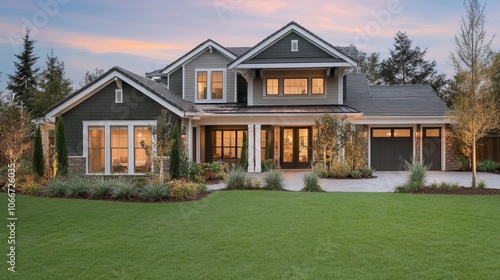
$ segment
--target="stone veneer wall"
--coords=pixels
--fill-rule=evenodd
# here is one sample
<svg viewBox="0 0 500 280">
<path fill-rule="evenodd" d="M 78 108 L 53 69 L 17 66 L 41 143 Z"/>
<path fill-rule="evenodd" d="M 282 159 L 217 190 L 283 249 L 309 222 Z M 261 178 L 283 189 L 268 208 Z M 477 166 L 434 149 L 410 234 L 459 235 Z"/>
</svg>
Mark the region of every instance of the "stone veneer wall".
<svg viewBox="0 0 500 280">
<path fill-rule="evenodd" d="M 448 125 L 445 129 L 445 152 L 446 158 L 445 167 L 447 171 L 451 171 L 458 170 L 460 169 L 460 165 L 459 161 L 458 156 L 454 151 L 452 147 L 453 142 L 451 138 L 452 138 Z"/>
<path fill-rule="evenodd" d="M 83 157 L 71 156 L 73 157 L 68 157 L 68 173 L 72 175 L 85 175 L 86 173 L 86 159 L 87 158 Z"/>
<path fill-rule="evenodd" d="M 421 149 L 422 149 L 421 145 L 422 141 L 422 128 L 420 128 L 420 131 L 416 132 L 415 133 L 415 139 L 414 137 L 415 145 L 415 159 L 418 160 L 423 160 L 421 157 Z M 418 133 L 419 135 L 416 134 Z"/>
</svg>

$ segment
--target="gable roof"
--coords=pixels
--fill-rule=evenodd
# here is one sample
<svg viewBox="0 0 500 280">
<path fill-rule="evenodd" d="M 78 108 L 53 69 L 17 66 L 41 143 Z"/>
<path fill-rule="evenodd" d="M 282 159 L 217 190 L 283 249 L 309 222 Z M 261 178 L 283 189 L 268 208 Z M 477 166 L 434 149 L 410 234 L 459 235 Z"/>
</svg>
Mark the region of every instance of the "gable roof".
<svg viewBox="0 0 500 280">
<path fill-rule="evenodd" d="M 239 56 L 243 54 L 248 51 L 252 47 L 226 47 L 226 49 L 232 53 L 237 56 Z"/>
<path fill-rule="evenodd" d="M 346 74 L 346 97 L 343 102 L 363 112 L 364 116 L 429 116 L 442 117 L 447 116 L 449 110 L 429 85 L 408 85 L 386 86 L 369 86 L 365 74 Z"/>
<path fill-rule="evenodd" d="M 44 113 L 47 118 L 51 118 L 68 111 L 88 98 L 106 86 L 118 79 L 123 81 L 140 91 L 144 94 L 179 116 L 184 116 L 184 112 L 192 110 L 193 104 L 190 102 L 184 100 L 179 96 L 171 92 L 162 84 L 136 74 L 120 67 L 115 66 L 90 83 L 73 93 L 45 111 Z"/>
<path fill-rule="evenodd" d="M 212 48 L 216 50 L 231 60 L 235 59 L 237 55 L 222 46 L 216 42 L 210 39 L 208 39 L 200 44 L 190 51 L 165 67 L 158 72 L 158 70 L 148 73 L 146 73 L 146 77 L 150 78 L 156 76 L 163 74 L 167 74 L 175 70 L 181 66 L 185 63 L 196 57 L 208 49 Z M 233 51 L 238 51 L 237 49 Z"/>
<path fill-rule="evenodd" d="M 332 45 L 310 31 L 293 21 L 292 21 L 263 40 L 253 47 L 248 50 L 233 61 L 228 65 L 229 69 L 234 68 L 242 63 L 247 60 L 253 57 L 265 49 L 284 36 L 288 34 L 293 31 L 300 35 L 306 39 L 312 42 L 327 52 L 343 60 L 347 64 L 344 66 L 356 66 L 357 64 L 356 60 L 343 52 L 342 50 Z"/>
</svg>

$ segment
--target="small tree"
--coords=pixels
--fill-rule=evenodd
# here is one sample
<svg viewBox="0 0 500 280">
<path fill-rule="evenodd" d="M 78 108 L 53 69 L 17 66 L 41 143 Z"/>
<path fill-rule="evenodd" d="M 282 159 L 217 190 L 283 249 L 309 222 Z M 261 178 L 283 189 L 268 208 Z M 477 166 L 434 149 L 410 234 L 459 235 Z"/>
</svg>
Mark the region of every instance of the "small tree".
<svg viewBox="0 0 500 280">
<path fill-rule="evenodd" d="M 349 122 L 345 122 L 343 128 L 345 137 L 344 154 L 344 158 L 345 162 L 349 164 L 352 170 L 359 169 L 366 167 L 367 163 L 367 149 L 368 145 L 366 136 L 365 135 L 365 128 L 361 125 L 352 124 Z"/>
<path fill-rule="evenodd" d="M 64 124 L 63 118 L 60 114 L 57 118 L 55 132 L 55 154 L 57 170 L 54 171 L 57 176 L 63 176 L 67 174 L 68 168 L 68 155 L 66 145 L 65 137 Z"/>
<path fill-rule="evenodd" d="M 29 148 L 30 144 L 27 141 L 31 135 L 32 130 L 31 125 L 31 118 L 26 109 L 18 107 L 15 103 L 5 104 L 0 102 L 0 149 L 12 164 L 17 163 L 25 151 Z"/>
<path fill-rule="evenodd" d="M 339 157 L 340 148 L 342 145 L 342 138 L 341 136 L 342 132 L 341 128 L 342 124 L 340 123 L 346 118 L 344 117 L 340 122 L 337 118 L 332 115 L 328 114 L 324 114 L 320 119 L 315 121 L 315 125 L 318 131 L 318 135 L 314 141 L 314 145 L 316 152 L 316 158 L 322 160 L 324 167 L 327 167 L 333 160 L 337 160 Z"/>
<path fill-rule="evenodd" d="M 45 162 L 43 152 L 42 139 L 40 126 L 37 126 L 35 132 L 33 159 L 32 158 L 33 171 L 41 177 L 44 176 L 45 166 Z"/>
<path fill-rule="evenodd" d="M 152 136 L 155 141 L 155 146 L 145 144 L 145 140 L 140 142 L 141 146 L 145 149 L 147 156 L 152 159 L 155 167 L 159 169 L 159 178 L 161 183 L 165 182 L 164 181 L 164 163 L 163 159 L 166 154 L 170 151 L 172 143 L 172 125 L 170 117 L 167 110 L 162 110 L 161 115 L 156 118 L 156 125 L 149 125 L 148 129 Z"/>
<path fill-rule="evenodd" d="M 246 131 L 243 131 L 242 143 L 242 147 L 240 159 L 238 164 L 240 168 L 245 169 L 245 171 L 248 167 L 247 148 L 247 136 Z"/>
<path fill-rule="evenodd" d="M 170 165 L 169 170 L 170 178 L 173 179 L 179 179 L 180 175 L 180 147 L 179 130 L 177 122 L 176 124 L 175 122 L 172 134 L 172 145 L 170 153 Z"/>
<path fill-rule="evenodd" d="M 485 7 L 480 5 L 479 0 L 466 0 L 464 3 L 466 9 L 466 13 L 461 19 L 459 36 L 455 36 L 456 49 L 456 53 L 451 54 L 451 59 L 455 69 L 457 76 L 462 77 L 458 86 L 458 96 L 455 102 L 451 120 L 453 127 L 454 136 L 458 138 L 464 143 L 471 148 L 472 188 L 476 188 L 476 144 L 479 139 L 485 136 L 490 132 L 500 127 L 500 113 L 493 94 L 491 78 L 492 66 L 492 53 L 491 48 L 492 38 L 488 40 L 486 37 L 485 24 L 486 21 L 484 12 Z"/>
</svg>

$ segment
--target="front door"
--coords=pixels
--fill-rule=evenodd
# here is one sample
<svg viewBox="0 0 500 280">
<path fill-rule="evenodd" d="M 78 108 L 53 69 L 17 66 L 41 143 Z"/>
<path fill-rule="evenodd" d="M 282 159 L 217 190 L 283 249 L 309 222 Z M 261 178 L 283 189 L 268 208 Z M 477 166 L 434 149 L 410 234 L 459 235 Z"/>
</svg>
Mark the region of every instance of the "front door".
<svg viewBox="0 0 500 280">
<path fill-rule="evenodd" d="M 311 128 L 297 128 L 283 128 L 281 131 L 281 167 L 285 169 L 303 169 L 310 168 L 311 154 Z"/>
</svg>

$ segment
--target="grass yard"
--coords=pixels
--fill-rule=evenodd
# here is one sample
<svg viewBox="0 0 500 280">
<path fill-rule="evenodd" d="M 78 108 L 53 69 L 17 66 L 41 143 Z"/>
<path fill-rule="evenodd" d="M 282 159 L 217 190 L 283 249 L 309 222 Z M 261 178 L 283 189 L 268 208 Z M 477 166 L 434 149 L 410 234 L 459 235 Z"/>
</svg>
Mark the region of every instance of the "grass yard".
<svg viewBox="0 0 500 280">
<path fill-rule="evenodd" d="M 280 279 L 500 279 L 500 196 L 460 196 L 396 194 L 272 192 L 262 191 L 219 191 L 198 202 L 156 204 L 67 199 L 54 199 L 17 195 L 17 271 L 14 276 L 6 270 L 7 243 L 5 225 L 1 231 L 2 279 L 9 279 Z M 0 194 L 2 212 L 7 213 L 7 194 Z"/>
</svg>

